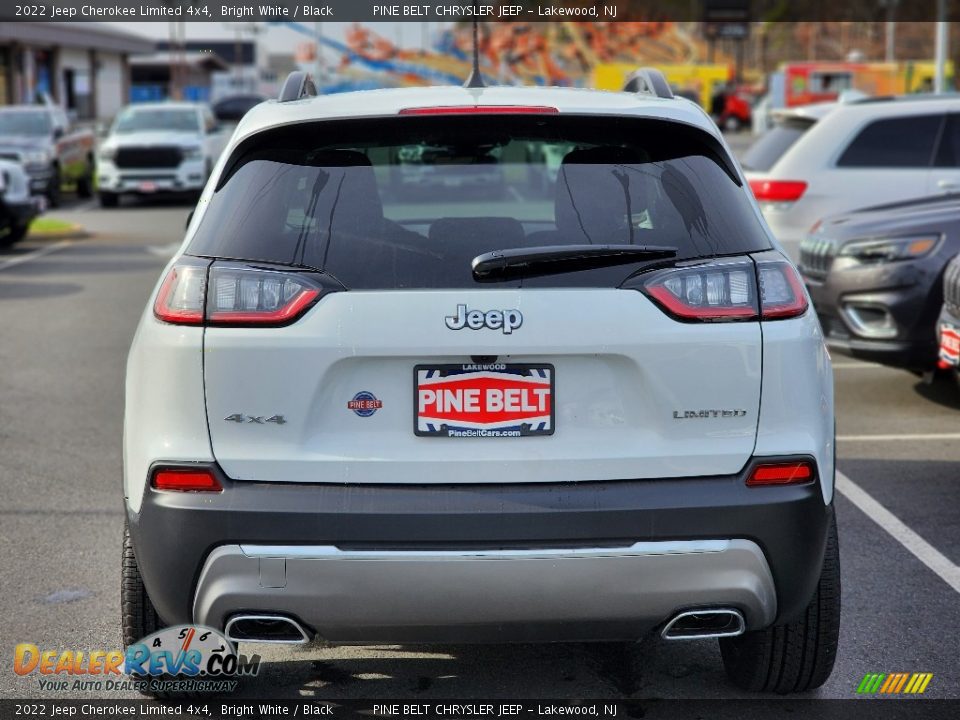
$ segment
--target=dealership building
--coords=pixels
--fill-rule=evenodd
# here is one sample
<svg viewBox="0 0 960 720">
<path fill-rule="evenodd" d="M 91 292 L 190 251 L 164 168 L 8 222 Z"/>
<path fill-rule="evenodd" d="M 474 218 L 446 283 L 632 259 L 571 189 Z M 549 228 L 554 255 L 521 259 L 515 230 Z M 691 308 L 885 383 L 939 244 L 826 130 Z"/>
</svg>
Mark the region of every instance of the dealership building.
<svg viewBox="0 0 960 720">
<path fill-rule="evenodd" d="M 35 102 L 46 94 L 80 120 L 108 119 L 129 101 L 130 94 L 130 57 L 137 54 L 154 52 L 153 40 L 95 23 L 40 22 L 0 22 L 0 105 Z"/>
</svg>

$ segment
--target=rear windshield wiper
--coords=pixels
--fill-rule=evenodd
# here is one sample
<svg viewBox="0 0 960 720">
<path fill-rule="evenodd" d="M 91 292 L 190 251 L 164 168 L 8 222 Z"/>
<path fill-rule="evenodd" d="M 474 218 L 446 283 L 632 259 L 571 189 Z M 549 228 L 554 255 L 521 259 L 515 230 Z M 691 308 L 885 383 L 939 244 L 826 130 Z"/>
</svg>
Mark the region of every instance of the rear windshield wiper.
<svg viewBox="0 0 960 720">
<path fill-rule="evenodd" d="M 474 279 L 481 282 L 564 273 L 634 263 L 640 261 L 674 258 L 679 250 L 675 247 L 656 246 L 575 244 L 497 250 L 482 254 L 473 259 L 472 268 Z"/>
</svg>

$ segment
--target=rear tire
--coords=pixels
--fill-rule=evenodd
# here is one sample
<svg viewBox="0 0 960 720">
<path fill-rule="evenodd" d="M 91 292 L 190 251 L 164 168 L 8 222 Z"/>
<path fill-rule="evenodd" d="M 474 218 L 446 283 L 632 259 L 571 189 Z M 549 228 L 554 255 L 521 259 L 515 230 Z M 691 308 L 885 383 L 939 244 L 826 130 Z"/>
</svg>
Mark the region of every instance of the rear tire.
<svg viewBox="0 0 960 720">
<path fill-rule="evenodd" d="M 122 564 L 121 601 L 123 646 L 126 648 L 147 636 L 165 627 L 150 599 L 140 574 L 129 530 L 125 523 L 124 530 Z"/>
<path fill-rule="evenodd" d="M 157 612 L 144 585 L 139 569 L 129 529 L 125 522 L 123 540 L 121 594 L 121 615 L 122 639 L 124 651 L 131 645 L 167 626 Z M 143 690 L 142 694 L 160 699 L 186 700 L 210 698 L 213 694 L 195 691 L 165 691 Z M 154 678 L 160 680 L 173 680 L 172 676 L 165 675 Z M 150 679 L 143 676 L 133 675 L 134 679 Z"/>
<path fill-rule="evenodd" d="M 834 666 L 839 638 L 841 599 L 839 549 L 835 516 L 831 515 L 831 520 L 822 571 L 815 594 L 802 615 L 794 622 L 781 624 L 732 638 L 724 638 L 719 641 L 723 662 L 728 676 L 735 685 L 746 690 L 772 692 L 783 694 L 802 692 L 819 687 L 828 679 Z"/>
</svg>

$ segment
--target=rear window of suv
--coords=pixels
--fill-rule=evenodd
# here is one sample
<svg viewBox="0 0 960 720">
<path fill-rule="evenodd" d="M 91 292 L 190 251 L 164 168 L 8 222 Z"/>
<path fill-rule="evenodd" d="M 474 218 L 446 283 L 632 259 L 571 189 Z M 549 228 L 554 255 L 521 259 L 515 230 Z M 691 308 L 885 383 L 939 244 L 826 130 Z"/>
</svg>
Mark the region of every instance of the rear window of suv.
<svg viewBox="0 0 960 720">
<path fill-rule="evenodd" d="M 495 250 L 581 244 L 633 244 L 677 247 L 677 260 L 731 255 L 769 249 L 769 241 L 721 146 L 705 132 L 677 123 L 629 118 L 550 115 L 451 115 L 327 121 L 287 126 L 257 134 L 240 145 L 229 160 L 187 252 L 194 255 L 287 265 L 324 271 L 349 289 L 446 288 L 477 287 L 470 268 L 473 257 Z M 616 287 L 651 260 L 499 282 L 497 286 L 578 287 Z"/>
<path fill-rule="evenodd" d="M 760 137 L 745 154 L 742 160 L 742 166 L 745 170 L 765 172 L 771 170 L 775 163 L 815 124 L 816 120 L 804 118 L 789 118 L 780 122 Z"/>
</svg>

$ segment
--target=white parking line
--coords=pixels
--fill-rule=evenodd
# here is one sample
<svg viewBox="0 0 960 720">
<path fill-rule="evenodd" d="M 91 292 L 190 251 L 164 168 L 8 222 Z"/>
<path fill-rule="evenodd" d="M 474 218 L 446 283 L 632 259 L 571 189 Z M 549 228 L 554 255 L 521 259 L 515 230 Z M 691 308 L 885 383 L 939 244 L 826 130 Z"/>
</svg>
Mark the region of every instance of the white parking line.
<svg viewBox="0 0 960 720">
<path fill-rule="evenodd" d="M 960 439 L 960 433 L 930 433 L 922 434 L 886 434 L 864 435 L 837 435 L 837 442 L 877 442 L 900 441 L 926 441 L 949 440 L 956 440 Z"/>
<path fill-rule="evenodd" d="M 960 568 L 921 537 L 859 486 L 838 470 L 836 476 L 836 489 L 912 554 L 960 594 Z"/>
<path fill-rule="evenodd" d="M 46 255 L 66 247 L 73 244 L 74 240 L 64 240 L 41 248 L 21 256 L 15 257 L 0 263 L 0 270 L 4 270 L 14 266 L 22 264 Z"/>
<path fill-rule="evenodd" d="M 860 369 L 892 369 L 879 364 L 862 362 L 848 362 L 844 363 L 833 363 L 831 367 L 835 370 Z"/>
</svg>

